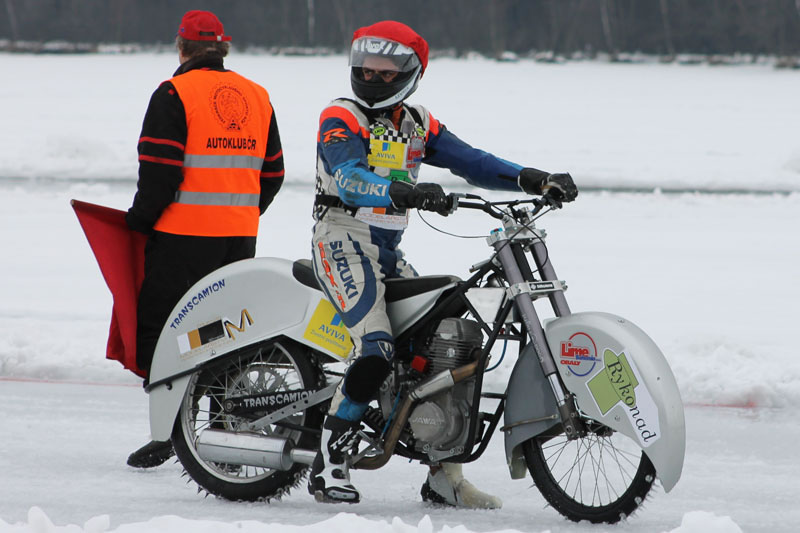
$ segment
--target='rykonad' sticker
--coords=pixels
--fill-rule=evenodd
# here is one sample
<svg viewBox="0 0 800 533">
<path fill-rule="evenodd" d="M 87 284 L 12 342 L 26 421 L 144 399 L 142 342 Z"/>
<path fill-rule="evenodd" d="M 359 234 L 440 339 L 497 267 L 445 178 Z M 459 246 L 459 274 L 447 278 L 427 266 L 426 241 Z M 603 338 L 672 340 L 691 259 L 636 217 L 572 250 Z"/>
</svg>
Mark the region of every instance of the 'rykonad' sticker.
<svg viewBox="0 0 800 533">
<path fill-rule="evenodd" d="M 633 361 L 628 359 L 624 352 L 617 354 L 612 350 L 605 349 L 603 355 L 603 364 L 604 368 L 586 383 L 594 400 L 603 415 L 607 414 L 615 406 L 622 405 L 630 422 L 636 431 L 639 441 L 643 447 L 647 447 L 660 438 L 660 430 L 658 409 L 650 393 L 642 381 Z"/>
</svg>

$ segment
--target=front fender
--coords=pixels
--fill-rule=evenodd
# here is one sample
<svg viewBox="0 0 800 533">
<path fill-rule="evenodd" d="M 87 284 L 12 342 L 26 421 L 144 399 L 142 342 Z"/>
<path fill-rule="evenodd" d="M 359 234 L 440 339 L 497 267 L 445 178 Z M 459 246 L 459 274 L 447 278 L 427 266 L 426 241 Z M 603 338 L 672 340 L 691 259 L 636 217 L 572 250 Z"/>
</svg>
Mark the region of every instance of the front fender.
<svg viewBox="0 0 800 533">
<path fill-rule="evenodd" d="M 151 437 L 155 440 L 168 440 L 192 373 L 208 362 L 245 347 L 279 336 L 288 337 L 336 360 L 345 360 L 352 347 L 348 333 L 332 306 L 320 291 L 302 284 L 293 277 L 293 261 L 275 258 L 259 258 L 239 261 L 225 266 L 204 277 L 188 290 L 173 310 L 159 337 L 151 366 L 149 392 Z"/>
<path fill-rule="evenodd" d="M 529 343 L 521 353 L 512 372 L 506 392 L 506 404 L 504 412 L 504 426 L 506 457 L 512 479 L 522 479 L 527 472 L 521 444 L 560 423 L 560 418 L 552 389 L 543 372 L 532 343 Z"/>
<path fill-rule="evenodd" d="M 634 324 L 618 316 L 599 312 L 584 312 L 545 321 L 545 331 L 548 343 L 566 388 L 575 395 L 578 407 L 587 416 L 633 439 L 646 453 L 653 464 L 666 491 L 670 491 L 680 478 L 685 456 L 685 423 L 683 405 L 675 378 L 663 354 L 650 337 Z"/>
</svg>

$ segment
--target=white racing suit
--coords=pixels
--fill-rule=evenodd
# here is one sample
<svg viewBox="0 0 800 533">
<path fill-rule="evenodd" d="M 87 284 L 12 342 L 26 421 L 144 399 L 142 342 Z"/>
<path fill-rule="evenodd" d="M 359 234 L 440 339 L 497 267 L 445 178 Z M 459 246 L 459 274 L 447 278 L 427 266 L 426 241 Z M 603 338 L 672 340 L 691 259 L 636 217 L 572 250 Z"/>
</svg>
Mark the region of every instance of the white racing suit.
<svg viewBox="0 0 800 533">
<path fill-rule="evenodd" d="M 422 163 L 447 168 L 473 185 L 491 189 L 521 191 L 516 181 L 521 167 L 469 146 L 451 133 L 423 107 L 402 105 L 386 110 L 365 110 L 351 100 L 339 99 L 334 101 L 321 113 L 317 147 L 317 183 L 312 250 L 314 271 L 325 292 L 343 320 L 354 343 L 354 358 L 333 401 L 329 414 L 348 421 L 359 421 L 390 370 L 394 349 L 394 339 L 386 312 L 384 280 L 418 275 L 398 247 L 408 220 L 408 210 L 393 208 L 388 192 L 391 180 L 405 180 L 415 185 Z"/>
</svg>

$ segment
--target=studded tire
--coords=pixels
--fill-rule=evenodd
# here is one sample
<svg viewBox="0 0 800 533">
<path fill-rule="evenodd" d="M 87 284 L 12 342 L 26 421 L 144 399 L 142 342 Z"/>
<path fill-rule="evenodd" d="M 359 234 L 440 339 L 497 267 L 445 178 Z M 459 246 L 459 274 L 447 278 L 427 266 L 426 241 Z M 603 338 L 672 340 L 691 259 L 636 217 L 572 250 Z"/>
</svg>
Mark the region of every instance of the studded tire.
<svg viewBox="0 0 800 533">
<path fill-rule="evenodd" d="M 551 506 L 562 515 L 573 521 L 587 520 L 593 523 L 615 523 L 632 514 L 646 498 L 655 480 L 655 468 L 644 452 L 629 438 L 605 428 L 604 431 L 589 432 L 585 437 L 569 441 L 563 434 L 552 438 L 537 437 L 525 442 L 523 448 L 526 464 L 538 489 Z"/>
<path fill-rule="evenodd" d="M 192 376 L 174 425 L 171 439 L 177 456 L 187 473 L 202 489 L 215 496 L 234 501 L 250 501 L 279 499 L 302 481 L 308 469 L 308 465 L 297 463 L 284 471 L 254 466 L 220 463 L 203 460 L 195 446 L 199 433 L 208 428 L 233 432 L 240 431 L 243 424 L 267 413 L 247 413 L 247 418 L 226 413 L 221 407 L 226 399 L 257 394 L 319 388 L 323 383 L 323 375 L 313 353 L 307 348 L 286 339 L 265 341 L 238 355 L 212 365 Z M 271 425 L 255 434 L 292 439 L 296 448 L 317 449 L 323 415 L 318 406 L 283 419 L 289 424 Z M 299 425 L 313 431 L 298 430 Z"/>
</svg>

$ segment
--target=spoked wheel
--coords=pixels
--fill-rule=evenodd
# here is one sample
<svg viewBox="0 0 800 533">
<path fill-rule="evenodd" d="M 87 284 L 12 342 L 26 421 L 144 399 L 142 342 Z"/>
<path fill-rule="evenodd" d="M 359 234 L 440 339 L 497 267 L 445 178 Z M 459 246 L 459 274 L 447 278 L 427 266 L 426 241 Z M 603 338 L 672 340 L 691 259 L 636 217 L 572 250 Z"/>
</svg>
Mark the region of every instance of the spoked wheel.
<svg viewBox="0 0 800 533">
<path fill-rule="evenodd" d="M 569 441 L 563 434 L 552 438 L 536 437 L 523 444 L 525 459 L 529 470 L 538 489 L 553 508 L 572 521 L 587 520 L 594 523 L 616 523 L 636 510 L 651 489 L 655 479 L 655 468 L 642 450 L 629 438 L 604 426 L 595 425 L 594 431 L 589 431 L 585 437 Z"/>
<path fill-rule="evenodd" d="M 231 410 L 232 400 L 268 393 L 294 392 L 320 388 L 324 377 L 308 349 L 290 341 L 272 340 L 257 346 L 242 355 L 225 360 L 192 376 L 174 426 L 171 439 L 177 456 L 187 472 L 197 484 L 210 493 L 229 500 L 253 501 L 280 497 L 299 484 L 308 469 L 308 465 L 295 463 L 289 470 L 275 470 L 261 466 L 222 463 L 205 460 L 197 450 L 197 438 L 207 429 L 242 433 L 245 424 L 269 413 L 265 410 Z M 295 447 L 313 449 L 318 446 L 318 431 L 322 422 L 322 413 L 318 407 L 313 407 L 256 432 L 248 431 L 248 435 L 276 437 L 293 440 Z M 313 431 L 301 431 L 299 427 L 309 428 Z"/>
</svg>

